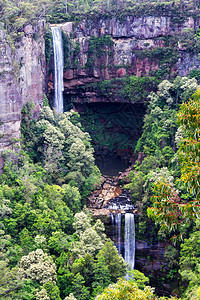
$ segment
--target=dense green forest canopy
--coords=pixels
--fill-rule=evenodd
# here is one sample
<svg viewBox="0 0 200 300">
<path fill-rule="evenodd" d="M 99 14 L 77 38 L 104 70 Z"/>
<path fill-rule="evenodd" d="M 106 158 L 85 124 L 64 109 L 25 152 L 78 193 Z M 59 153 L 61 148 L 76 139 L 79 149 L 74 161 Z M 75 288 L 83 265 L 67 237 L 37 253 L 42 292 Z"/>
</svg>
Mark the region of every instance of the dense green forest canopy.
<svg viewBox="0 0 200 300">
<path fill-rule="evenodd" d="M 199 276 L 198 265 L 198 255 L 196 251 L 196 245 L 198 238 L 199 226 L 198 222 L 200 210 L 199 207 L 199 127 L 200 129 L 199 110 L 200 106 L 199 101 L 200 98 L 198 90 L 192 97 L 193 92 L 198 88 L 197 83 L 195 79 L 189 79 L 185 77 L 178 77 L 172 82 L 165 80 L 159 84 L 157 93 L 152 92 L 149 97 L 149 101 L 147 113 L 144 119 L 143 133 L 136 146 L 136 151 L 144 156 L 142 163 L 138 161 L 129 175 L 130 183 L 125 186 L 132 192 L 132 199 L 142 212 L 138 229 L 139 233 L 139 238 L 143 239 L 144 235 L 148 236 L 150 227 L 154 232 L 155 230 L 146 215 L 146 208 L 149 217 L 153 218 L 161 226 L 157 234 L 159 240 L 163 241 L 173 236 L 173 241 L 178 246 L 181 240 L 186 240 L 181 244 L 180 261 L 177 260 L 179 255 L 174 248 L 169 248 L 166 257 L 171 269 L 167 277 L 176 280 L 180 274 L 189 285 L 185 292 L 183 299 L 198 299 L 198 280 Z M 191 101 L 186 100 L 192 95 Z M 195 256 L 194 260 L 190 257 Z M 177 109 L 179 112 L 177 116 Z"/>
<path fill-rule="evenodd" d="M 13 143 L 13 149 L 4 152 L 5 165 L 4 172 L 0 177 L 1 237 L 0 292 L 0 298 L 36 300 L 45 299 L 105 299 L 159 299 L 147 285 L 149 279 L 135 269 L 134 278 L 128 281 L 119 279 L 127 273 L 127 265 L 111 241 L 106 237 L 104 224 L 99 220 L 93 221 L 90 214 L 84 206 L 86 197 L 101 182 L 100 173 L 95 164 L 89 135 L 83 131 L 78 114 L 72 110 L 58 115 L 47 106 L 42 109 L 38 121 L 32 118 L 33 105 L 29 102 L 22 110 L 22 129 L 24 150 L 19 150 L 18 141 Z M 179 187 L 179 195 L 185 202 L 198 201 L 198 178 L 191 182 L 191 177 L 198 166 L 197 156 L 199 133 L 199 101 L 200 97 L 198 92 L 187 102 L 198 86 L 195 79 L 177 77 L 173 82 L 165 80 L 159 84 L 157 93 L 152 92 L 149 97 L 148 109 L 144 120 L 143 133 L 135 149 L 146 156 L 142 162 L 137 161 L 129 176 L 130 183 L 126 186 L 131 190 L 133 202 L 141 210 L 139 233 L 140 239 L 148 237 L 149 228 L 156 232 L 158 240 L 163 241 L 170 239 L 170 232 L 159 231 L 146 216 L 146 208 L 151 206 L 152 187 L 164 179 L 172 186 L 171 193 L 175 188 L 176 181 L 183 175 L 186 185 L 193 181 L 190 192 L 184 185 Z M 187 215 L 182 214 L 183 226 L 174 228 L 177 234 L 187 237 L 182 244 L 180 252 L 172 246 L 166 252 L 166 259 L 170 267 L 169 273 L 162 281 L 172 282 L 181 275 L 189 287 L 182 293 L 183 299 L 198 299 L 200 274 L 198 269 L 199 259 L 198 245 L 199 233 L 199 223 L 195 221 L 198 210 L 193 215 L 194 224 L 191 228 L 187 222 Z M 162 191 L 158 193 L 161 197 L 158 213 L 154 211 L 154 217 L 160 224 L 164 219 L 159 215 L 161 207 L 166 207 L 164 214 L 172 212 L 170 198 L 163 202 Z M 169 217 L 165 222 L 168 226 L 174 225 Z M 178 109 L 181 131 L 176 121 Z M 187 147 L 188 138 L 192 139 L 191 149 Z M 188 158 L 194 166 L 194 170 L 189 167 Z M 177 148 L 180 154 L 179 162 L 177 155 Z M 180 110 L 178 104 L 184 101 Z M 182 158 L 183 152 L 189 154 Z M 191 213 L 186 206 L 186 212 Z M 195 135 L 192 128 L 196 128 Z"/>
<path fill-rule="evenodd" d="M 33 105 L 27 104 L 23 109 L 23 118 L 22 127 L 24 150 L 19 150 L 18 141 L 13 143 L 13 150 L 4 151 L 4 173 L 0 176 L 1 238 L 0 287 L 0 298 L 17 299 L 48 299 L 95 299 L 109 284 L 118 283 L 113 288 L 118 292 L 118 288 L 122 285 L 123 289 L 129 286 L 132 299 L 137 299 L 142 296 L 151 299 L 160 299 L 153 294 L 153 290 L 144 286 L 149 280 L 138 271 L 134 271 L 134 279 L 127 283 L 123 281 L 118 282 L 118 278 L 124 276 L 127 271 L 127 265 L 111 241 L 106 237 L 104 225 L 100 220 L 92 221 L 90 214 L 83 206 L 85 197 L 98 183 L 100 176 L 98 169 L 94 165 L 93 153 L 88 134 L 82 131 L 78 114 L 72 111 L 57 115 L 47 105 L 41 110 L 39 120 L 32 119 L 32 113 Z"/>
</svg>

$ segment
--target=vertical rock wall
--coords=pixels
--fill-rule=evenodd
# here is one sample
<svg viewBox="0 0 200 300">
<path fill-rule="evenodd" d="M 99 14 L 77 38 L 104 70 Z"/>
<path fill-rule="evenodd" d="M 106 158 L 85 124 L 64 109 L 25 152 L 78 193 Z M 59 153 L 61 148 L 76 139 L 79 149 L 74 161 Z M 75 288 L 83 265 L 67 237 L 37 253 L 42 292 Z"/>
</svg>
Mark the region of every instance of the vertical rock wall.
<svg viewBox="0 0 200 300">
<path fill-rule="evenodd" d="M 3 163 L 1 156 L 2 151 L 11 147 L 12 138 L 20 138 L 20 133 L 21 111 L 23 105 L 30 101 L 35 102 L 35 109 L 34 113 L 36 118 L 40 107 L 42 107 L 43 101 L 43 94 L 45 91 L 45 78 L 46 74 L 45 55 L 45 46 L 43 37 L 44 31 L 44 22 L 42 21 L 36 26 L 29 25 L 24 28 L 24 34 L 20 41 L 14 42 L 9 40 L 10 39 L 4 31 L 0 29 L 0 169 Z"/>
<path fill-rule="evenodd" d="M 20 125 L 21 111 L 22 101 L 20 93 L 20 88 L 18 84 L 17 78 L 17 74 L 19 69 L 13 55 L 14 50 L 11 46 L 4 31 L 0 31 L 0 151 L 2 151 L 10 146 L 10 140 L 12 137 L 19 138 L 20 136 Z M 2 166 L 2 160 L 0 157 L 0 169 Z"/>
</svg>

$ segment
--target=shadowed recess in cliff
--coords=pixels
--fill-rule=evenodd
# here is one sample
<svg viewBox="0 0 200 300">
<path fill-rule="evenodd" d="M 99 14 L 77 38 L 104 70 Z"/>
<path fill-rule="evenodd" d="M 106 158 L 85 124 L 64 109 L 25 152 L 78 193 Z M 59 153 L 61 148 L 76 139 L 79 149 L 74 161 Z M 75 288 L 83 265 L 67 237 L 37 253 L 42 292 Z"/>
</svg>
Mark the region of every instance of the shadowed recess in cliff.
<svg viewBox="0 0 200 300">
<path fill-rule="evenodd" d="M 115 153 L 110 152 L 107 150 L 102 150 L 102 152 L 97 153 L 95 159 L 96 157 L 95 162 L 98 167 L 103 175 L 108 176 L 114 176 L 118 175 L 119 172 L 125 172 L 125 171 L 129 166 L 130 165 L 126 160 L 122 159 L 121 159 L 119 155 L 115 155 Z"/>
<path fill-rule="evenodd" d="M 63 67 L 64 69 L 63 60 L 63 51 L 62 38 L 61 29 L 58 27 L 51 27 L 53 38 L 53 42 L 54 62 L 54 107 L 57 113 L 63 112 L 63 93 L 64 89 L 63 78 Z"/>
<path fill-rule="evenodd" d="M 103 174 L 112 175 L 117 175 L 118 172 L 126 169 L 128 165 L 124 168 L 120 161 L 115 163 L 120 165 L 119 170 L 113 174 L 107 174 L 107 169 L 105 169 L 106 163 L 110 163 L 113 155 L 115 158 L 120 158 L 128 162 L 129 164 L 135 161 L 134 149 L 137 142 L 141 135 L 145 110 L 144 104 L 135 104 L 133 105 L 125 103 L 124 104 L 118 103 L 92 103 L 82 105 L 76 104 L 75 108 L 80 114 L 82 123 L 86 131 L 89 132 L 92 138 L 92 142 L 95 149 L 97 163 L 99 161 L 99 166 L 102 170 Z"/>
</svg>

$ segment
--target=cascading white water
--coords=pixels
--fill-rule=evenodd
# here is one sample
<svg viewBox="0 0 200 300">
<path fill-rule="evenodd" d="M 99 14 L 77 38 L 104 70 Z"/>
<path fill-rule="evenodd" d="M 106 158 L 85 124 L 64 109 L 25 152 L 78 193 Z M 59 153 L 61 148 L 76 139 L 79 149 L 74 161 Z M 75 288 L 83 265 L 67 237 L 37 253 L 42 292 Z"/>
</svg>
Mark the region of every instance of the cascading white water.
<svg viewBox="0 0 200 300">
<path fill-rule="evenodd" d="M 112 235 L 113 237 L 115 233 L 115 229 L 114 218 L 114 214 L 112 213 L 110 214 L 111 218 L 112 230 Z"/>
<path fill-rule="evenodd" d="M 111 217 L 111 221 L 113 227 L 114 225 L 114 216 L 112 212 L 110 215 Z"/>
<path fill-rule="evenodd" d="M 117 230 L 116 235 L 117 233 L 117 239 L 118 249 L 118 253 L 121 254 L 121 213 L 117 213 L 115 216 L 116 232 Z"/>
<path fill-rule="evenodd" d="M 118 253 L 122 255 L 127 263 L 130 265 L 130 269 L 134 270 L 135 260 L 135 227 L 134 214 L 129 212 L 134 210 L 134 206 L 131 202 L 129 193 L 125 189 L 121 195 L 110 200 L 109 204 L 107 208 L 112 211 L 110 215 L 111 219 L 112 229 L 112 238 L 118 250 Z M 131 277 L 132 279 L 132 275 L 127 274 L 127 279 Z M 124 226 L 122 220 L 124 215 L 125 222 Z M 124 214 L 120 213 L 120 211 L 124 211 Z M 123 228 L 125 229 L 123 233 Z"/>
<path fill-rule="evenodd" d="M 135 229 L 134 214 L 130 213 L 126 213 L 125 216 L 125 253 L 124 258 L 127 263 L 129 263 L 131 269 L 134 270 L 135 258 Z"/>
<path fill-rule="evenodd" d="M 62 38 L 61 29 L 58 27 L 51 27 L 53 39 L 53 43 L 54 61 L 54 85 L 55 89 L 54 100 L 54 106 L 55 110 L 59 113 L 63 112 L 63 93 L 64 89 L 63 76 L 63 70 L 64 66 L 63 61 L 63 49 Z"/>
</svg>

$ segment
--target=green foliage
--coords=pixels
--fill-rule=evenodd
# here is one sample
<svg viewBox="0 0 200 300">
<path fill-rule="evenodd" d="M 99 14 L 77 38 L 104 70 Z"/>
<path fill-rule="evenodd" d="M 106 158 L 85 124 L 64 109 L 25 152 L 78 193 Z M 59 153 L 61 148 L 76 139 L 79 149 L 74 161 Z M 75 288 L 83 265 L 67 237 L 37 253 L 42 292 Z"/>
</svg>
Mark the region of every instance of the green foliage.
<svg viewBox="0 0 200 300">
<path fill-rule="evenodd" d="M 47 16 L 47 20 L 51 23 L 55 24 L 56 23 L 60 23 L 68 21 L 70 17 L 68 13 L 68 12 L 70 8 L 74 9 L 75 8 L 74 3 L 69 2 L 65 0 L 60 0 L 62 1 L 57 0 L 55 1 L 51 1 L 51 3 L 49 7 L 50 9 L 49 13 Z"/>
<path fill-rule="evenodd" d="M 68 0 L 58 0 L 54 1 L 52 0 L 28 1 L 30 0 L 21 1 L 1 0 L 0 5 L 1 18 L 5 25 L 6 29 L 9 29 L 13 36 L 16 35 L 18 30 L 22 30 L 23 26 L 30 23 L 36 23 L 38 19 L 45 19 L 52 24 L 65 22 L 71 20 L 76 21 L 89 18 L 95 19 L 103 16 L 108 18 L 117 17 L 122 21 L 126 18 L 127 15 L 137 16 L 150 15 L 161 16 L 165 15 L 171 17 L 171 21 L 176 25 L 183 24 L 188 15 L 198 16 L 199 10 L 199 4 L 196 0 L 182 1 L 158 1 L 146 2 L 138 0 L 126 1 L 128 0 L 118 1 L 109 1 L 105 2 L 104 0 L 92 1 L 87 0 L 83 1 L 79 0 L 75 2 Z M 198 38 L 198 32 L 194 36 Z"/>
<path fill-rule="evenodd" d="M 92 105 L 88 105 L 85 111 L 81 116 L 81 121 L 85 128 L 87 132 L 89 132 L 92 138 L 94 148 L 98 151 L 100 149 L 107 148 L 112 151 L 113 150 L 115 151 L 119 149 L 129 149 L 128 151 L 134 150 L 137 140 L 137 138 L 140 134 L 142 127 L 142 120 L 144 113 L 142 105 L 138 107 L 132 107 L 131 105 L 117 104 L 113 103 L 108 105 L 104 104 L 98 104 Z"/>
<path fill-rule="evenodd" d="M 72 248 L 72 254 L 71 258 L 65 254 L 61 254 L 60 258 L 56 261 L 60 265 L 59 269 L 58 284 L 61 290 L 61 295 L 65 296 L 70 294 L 72 291 L 76 299 L 88 299 L 92 294 L 92 299 L 112 282 L 111 275 L 111 271 L 115 271 L 112 277 L 116 282 L 118 276 L 126 274 L 126 265 L 122 257 L 118 255 L 116 247 L 114 247 L 112 242 L 105 244 L 104 226 L 99 219 L 92 227 L 89 217 L 83 212 L 82 212 L 75 215 L 74 227 L 76 230 L 76 234 L 78 237 L 78 241 L 74 241 Z M 99 253 L 99 245 L 102 249 Z"/>
<path fill-rule="evenodd" d="M 158 222 L 161 224 L 162 228 L 167 228 L 169 231 L 178 229 L 182 231 L 180 235 L 182 237 L 183 232 L 187 229 L 186 224 L 189 225 L 192 220 L 199 217 L 199 198 L 200 194 L 199 189 L 199 164 L 198 160 L 199 154 L 199 111 L 200 107 L 199 102 L 200 97 L 199 90 L 197 90 L 190 100 L 181 104 L 178 115 L 178 119 L 184 133 L 185 138 L 183 138 L 179 144 L 179 151 L 178 151 L 181 168 L 181 175 L 180 180 L 178 180 L 179 187 L 181 187 L 191 194 L 191 201 L 184 202 L 178 195 L 174 187 L 163 177 L 157 180 L 154 189 L 154 196 L 152 197 L 153 207 L 148 209 L 148 214 Z"/>
<path fill-rule="evenodd" d="M 196 220 L 196 223 L 194 229 L 189 238 L 185 239 L 181 247 L 180 269 L 180 273 L 182 277 L 185 282 L 189 283 L 186 292 L 184 293 L 185 299 L 198 299 L 199 294 L 200 278 L 199 262 L 200 258 L 199 247 L 199 239 L 200 233 L 199 228 L 199 220 Z"/>
<path fill-rule="evenodd" d="M 80 123 L 76 122 L 76 113 L 70 112 L 56 116 L 55 116 L 49 107 L 45 106 L 41 112 L 39 120 L 36 122 L 32 121 L 26 112 L 22 121 L 22 132 L 25 138 L 25 145 L 34 162 L 40 162 L 46 171 L 48 182 L 53 182 L 57 184 L 62 184 L 69 183 L 72 187 L 73 194 L 77 193 L 76 186 L 83 195 L 86 196 L 100 183 L 100 172 L 94 164 L 93 150 L 90 143 L 90 138 L 88 134 L 82 131 Z M 74 202 L 70 201 L 70 207 L 74 209 L 80 206 L 80 197 L 77 195 Z M 74 120 L 76 126 L 69 120 Z"/>
<path fill-rule="evenodd" d="M 94 35 L 90 36 L 88 52 L 88 59 L 86 64 L 86 68 L 91 69 L 93 69 L 95 65 L 95 58 L 100 59 L 101 56 L 105 54 L 112 48 L 113 42 L 110 36 L 95 37 Z"/>
<path fill-rule="evenodd" d="M 49 106 L 48 100 L 45 94 L 43 94 L 43 106 Z"/>
<path fill-rule="evenodd" d="M 136 149 L 139 155 L 136 163 L 128 178 L 129 182 L 125 187 L 130 189 L 135 206 L 137 206 L 142 214 L 139 218 L 138 232 L 136 231 L 137 238 L 151 241 L 155 241 L 155 235 L 160 240 L 165 240 L 174 234 L 174 243 L 187 232 L 191 223 L 191 218 L 198 214 L 198 209 L 192 201 L 192 196 L 188 193 L 192 183 L 188 180 L 190 187 L 187 192 L 185 187 L 176 185 L 176 181 L 181 175 L 181 162 L 178 161 L 178 155 L 176 152 L 182 143 L 180 142 L 186 133 L 183 128 L 178 130 L 177 117 L 177 112 L 179 105 L 183 102 L 182 107 L 187 108 L 186 102 L 198 86 L 196 80 L 183 77 L 177 77 L 171 82 L 164 80 L 159 84 L 157 93 L 153 92 L 150 93 L 148 106 L 144 120 L 143 133 L 137 144 Z M 178 262 L 177 252 L 171 250 L 170 254 L 166 255 L 165 259 L 170 266 L 170 270 L 166 270 L 165 282 L 171 283 L 175 289 L 179 281 L 178 270 Z M 187 155 L 183 153 L 182 156 L 185 160 L 185 168 L 182 174 L 185 176 L 190 165 L 187 160 Z M 188 158 L 193 152 L 193 147 L 190 140 L 187 144 Z M 147 218 L 146 213 L 148 211 L 148 216 L 161 226 L 158 232 L 159 227 L 155 226 L 153 222 Z M 198 170 L 194 168 L 193 178 L 197 178 Z M 194 134 L 194 128 L 191 127 L 191 135 Z M 194 114 L 198 115 L 197 107 Z M 197 183 L 195 191 L 199 190 Z M 185 205 L 186 200 L 189 203 Z M 188 111 L 185 115 L 189 115 Z M 165 229 L 165 234 L 162 233 Z M 188 122 L 184 123 L 189 125 Z M 184 152 L 186 148 L 183 148 Z M 152 205 L 150 199 L 153 203 Z"/>
<path fill-rule="evenodd" d="M 141 59 L 148 58 L 151 62 L 156 60 L 159 64 L 159 70 L 157 71 L 153 71 L 151 75 L 161 79 L 168 78 L 171 71 L 171 70 L 177 62 L 180 56 L 178 49 L 173 46 L 170 46 L 163 48 L 164 47 L 150 48 L 143 50 L 137 50 L 136 54 L 139 59 Z"/>
<path fill-rule="evenodd" d="M 134 103 L 141 102 L 145 101 L 150 91 L 155 89 L 158 83 L 157 79 L 154 77 L 143 77 L 131 76 L 129 77 L 124 79 L 122 90 L 121 92 L 124 99 L 128 100 Z"/>
<path fill-rule="evenodd" d="M 67 34 L 65 34 L 62 30 L 62 38 L 63 46 L 64 62 L 64 69 L 67 69 L 69 66 L 69 62 L 70 48 L 70 44 L 69 39 Z"/>
<path fill-rule="evenodd" d="M 27 0 L 23 1 L 17 1 L 5 0 L 7 1 L 2 1 L 0 2 L 0 6 L 1 18 L 10 34 L 13 38 L 19 38 L 23 36 L 21 33 L 22 33 L 23 29 L 24 26 L 31 23 L 36 26 L 38 20 L 46 17 L 48 12 L 50 11 L 52 2 L 51 0 L 42 0 L 38 2 L 35 1 L 31 2 Z"/>
<path fill-rule="evenodd" d="M 178 39 L 181 46 L 184 50 L 196 53 L 198 54 L 200 49 L 200 43 L 199 32 L 199 28 L 195 33 L 194 29 L 190 28 L 191 29 L 186 29 L 182 30 L 181 34 L 180 34 Z"/>
<path fill-rule="evenodd" d="M 45 52 L 46 64 L 49 65 L 51 55 L 53 55 L 53 51 L 52 36 L 52 30 L 51 32 L 50 28 L 46 27 L 46 31 L 44 36 L 45 42 Z"/>
<path fill-rule="evenodd" d="M 179 250 L 172 246 L 169 246 L 166 250 L 164 255 L 170 269 L 167 275 L 168 278 L 173 281 L 174 280 L 175 282 L 179 276 L 178 272 L 179 270 Z"/>
<path fill-rule="evenodd" d="M 169 299 L 165 297 L 158 298 L 160 297 L 156 297 L 153 293 L 153 289 L 149 287 L 145 287 L 143 291 L 138 287 L 136 283 L 127 281 L 121 279 L 115 284 L 113 284 L 104 290 L 103 294 L 94 298 L 97 300 L 112 300 L 116 299 L 123 300 L 127 299 L 130 300 L 137 300 L 144 299 L 153 300 L 164 299 L 162 300 Z M 178 298 L 174 297 L 169 298 L 172 299 L 170 300 L 175 300 Z"/>
<path fill-rule="evenodd" d="M 191 78 L 195 78 L 198 82 L 199 84 L 200 80 L 200 70 L 198 69 L 192 69 L 190 72 L 189 78 L 190 77 Z"/>
<path fill-rule="evenodd" d="M 18 271 L 17 268 L 9 268 L 8 263 L 5 261 L 1 259 L 0 264 L 0 299 L 6 299 L 4 298 L 10 299 L 14 299 L 18 295 L 18 290 L 22 287 L 23 283 L 23 281 L 18 277 L 17 272 Z"/>
<path fill-rule="evenodd" d="M 151 199 L 153 203 L 153 207 L 147 209 L 148 216 L 155 220 L 155 221 L 161 225 L 161 229 L 165 230 L 169 232 L 174 231 L 176 232 L 177 229 L 179 229 L 180 223 L 182 220 L 181 215 L 182 215 L 180 207 L 180 199 L 177 193 L 170 184 L 165 182 L 164 178 L 160 178 L 160 181 L 155 182 L 154 195 Z"/>
<path fill-rule="evenodd" d="M 78 62 L 80 51 L 80 45 L 79 41 L 75 41 L 77 42 L 72 42 L 70 53 L 72 55 L 73 67 L 75 69 L 79 68 L 78 67 Z M 66 65 L 67 67 L 69 63 L 67 59 L 66 61 Z"/>
<path fill-rule="evenodd" d="M 155 77 L 143 77 L 131 76 L 129 77 L 116 78 L 109 80 L 104 80 L 99 82 L 86 85 L 82 87 L 77 87 L 83 91 L 89 91 L 96 92 L 99 96 L 113 100 L 118 99 L 121 101 L 129 101 L 133 103 L 142 102 L 146 100 L 148 95 L 151 90 L 156 90 L 158 82 Z M 92 58 L 94 56 L 91 56 L 91 60 Z"/>
<path fill-rule="evenodd" d="M 149 283 L 149 278 L 144 275 L 144 274 L 137 270 L 132 270 L 128 272 L 128 273 L 130 277 L 133 276 L 131 280 L 129 279 L 130 282 L 132 282 L 136 283 L 139 289 L 144 289 L 146 285 L 150 284 Z"/>
<path fill-rule="evenodd" d="M 131 190 L 134 201 L 138 200 L 139 201 L 143 199 L 144 205 L 147 206 L 148 196 L 147 200 L 143 195 L 144 189 L 151 196 L 151 187 L 153 187 L 153 182 L 157 180 L 160 177 L 164 177 L 170 179 L 170 172 L 172 169 L 175 176 L 180 176 L 180 166 L 175 163 L 175 151 L 177 146 L 175 142 L 176 132 L 178 127 L 176 121 L 176 110 L 178 109 L 178 105 L 182 100 L 180 99 L 186 100 L 194 92 L 197 87 L 197 82 L 193 79 L 189 79 L 185 77 L 177 77 L 172 83 L 166 80 L 163 81 L 159 84 L 157 93 L 151 92 L 149 96 L 149 102 L 146 115 L 145 114 L 144 121 L 143 132 L 141 137 L 138 141 L 136 147 L 136 151 L 141 153 L 143 160 L 135 166 L 135 170 L 130 173 L 129 178 L 130 182 L 126 187 Z M 170 182 L 174 180 L 169 180 Z"/>
<path fill-rule="evenodd" d="M 141 199 L 143 192 L 143 186 L 144 182 L 143 178 L 143 174 L 142 172 L 136 173 L 135 171 L 131 171 L 128 176 L 131 182 L 130 183 L 125 185 L 125 188 L 129 189 L 131 192 L 132 200 L 134 203 L 139 199 Z"/>
<path fill-rule="evenodd" d="M 53 284 L 53 282 L 51 281 L 49 281 L 42 286 L 46 289 L 47 293 L 47 294 L 50 298 L 50 300 L 61 300 L 59 290 L 57 286 Z"/>
<path fill-rule="evenodd" d="M 200 199 L 200 195 L 199 184 L 200 180 L 199 175 L 199 164 L 198 160 L 200 148 L 199 146 L 200 136 L 200 128 L 199 130 L 200 122 L 199 118 L 200 108 L 200 93 L 198 89 L 196 92 L 188 103 L 183 103 L 180 108 L 179 114 L 178 115 L 179 123 L 182 127 L 182 128 L 185 133 L 186 137 L 182 140 L 180 145 L 179 156 L 181 163 L 181 179 L 187 191 L 194 195 L 195 199 L 196 197 L 197 204 Z"/>
<path fill-rule="evenodd" d="M 117 249 L 114 245 L 112 241 L 107 241 L 103 247 L 100 251 L 97 256 L 99 260 L 102 260 L 108 268 L 108 270 L 109 270 L 112 282 L 116 282 L 118 278 L 126 274 L 127 269 L 127 265 L 121 256 L 118 255 Z"/>
<path fill-rule="evenodd" d="M 94 279 L 92 285 L 94 292 L 93 291 L 94 296 L 98 294 L 103 292 L 104 288 L 108 286 L 111 282 L 111 277 L 108 265 L 106 263 L 105 259 L 101 256 L 99 256 L 97 262 L 95 266 L 94 275 Z"/>
<path fill-rule="evenodd" d="M 81 194 L 82 194 L 84 198 L 88 196 L 94 188 L 95 187 L 97 187 L 101 185 L 101 175 L 100 171 L 97 166 L 94 166 L 94 167 L 90 176 L 86 178 L 84 186 L 83 186 Z"/>
<path fill-rule="evenodd" d="M 51 281 L 55 284 L 56 280 L 56 269 L 55 265 L 50 257 L 46 254 L 40 249 L 35 250 L 37 251 L 30 252 L 27 256 L 23 256 L 19 262 L 18 265 L 18 269 L 19 275 L 22 279 L 29 278 L 37 283 L 41 284 L 40 285 L 48 282 Z"/>
<path fill-rule="evenodd" d="M 30 233 L 28 229 L 26 228 L 24 228 L 19 234 L 20 242 L 22 249 L 23 247 L 24 254 L 28 254 L 30 252 L 34 250 L 34 245 L 33 247 L 34 242 L 33 238 Z"/>
<path fill-rule="evenodd" d="M 103 246 L 105 242 L 106 238 L 105 234 L 104 233 L 105 229 L 103 224 L 102 224 L 100 220 L 99 220 L 92 226 L 88 217 L 84 212 L 82 212 L 76 214 L 75 213 L 73 226 L 76 231 L 77 236 L 79 237 L 79 241 L 77 241 L 74 245 L 73 251 L 75 252 L 77 256 L 85 256 L 87 253 L 92 256 L 96 256 L 96 255 Z"/>
<path fill-rule="evenodd" d="M 84 286 L 85 282 L 83 277 L 79 274 L 81 273 L 77 273 L 74 277 L 73 281 L 72 282 L 73 289 L 74 293 L 74 297 L 75 296 L 77 300 L 87 300 L 89 296 L 89 289 Z"/>
<path fill-rule="evenodd" d="M 165 148 L 166 146 L 170 146 L 175 149 L 174 140 L 174 136 L 177 129 L 176 120 L 176 111 L 178 107 L 178 103 L 189 98 L 197 88 L 197 83 L 195 79 L 189 79 L 185 77 L 178 77 L 171 83 L 165 80 L 159 84 L 157 94 L 151 93 L 149 97 L 150 100 L 147 113 L 145 117 L 142 137 L 139 140 L 136 149 L 138 151 L 143 151 L 145 154 L 150 155 L 155 152 L 160 150 L 165 152 L 163 153 L 166 159 L 166 149 L 168 153 L 167 156 L 169 157 L 172 155 L 168 152 L 172 153 L 169 147 Z"/>
</svg>

